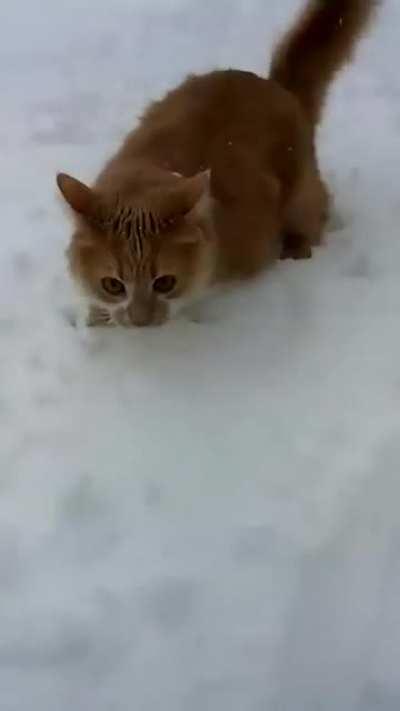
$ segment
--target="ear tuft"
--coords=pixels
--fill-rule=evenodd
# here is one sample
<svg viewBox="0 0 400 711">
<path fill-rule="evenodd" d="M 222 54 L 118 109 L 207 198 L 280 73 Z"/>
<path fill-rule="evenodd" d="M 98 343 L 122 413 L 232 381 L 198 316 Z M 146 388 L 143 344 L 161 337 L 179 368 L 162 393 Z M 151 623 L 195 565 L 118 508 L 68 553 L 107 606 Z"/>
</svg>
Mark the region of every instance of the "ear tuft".
<svg viewBox="0 0 400 711">
<path fill-rule="evenodd" d="M 92 216 L 95 208 L 95 196 L 92 190 L 80 181 L 64 173 L 59 173 L 57 176 L 57 184 L 64 198 L 71 208 L 77 213 L 83 216 L 88 217 Z"/>
</svg>

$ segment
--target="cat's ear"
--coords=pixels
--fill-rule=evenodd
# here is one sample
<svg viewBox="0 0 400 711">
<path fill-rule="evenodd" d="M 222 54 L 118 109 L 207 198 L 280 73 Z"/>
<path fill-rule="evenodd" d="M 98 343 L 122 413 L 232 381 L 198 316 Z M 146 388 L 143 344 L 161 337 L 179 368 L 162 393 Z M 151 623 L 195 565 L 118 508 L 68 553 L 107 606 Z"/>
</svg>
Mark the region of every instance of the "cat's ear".
<svg viewBox="0 0 400 711">
<path fill-rule="evenodd" d="M 64 173 L 59 173 L 57 176 L 57 184 L 65 200 L 72 209 L 81 216 L 89 218 L 93 217 L 96 209 L 96 200 L 95 195 L 91 189 L 78 180 Z"/>
<path fill-rule="evenodd" d="M 186 205 L 186 210 L 185 214 L 192 212 L 204 197 L 209 194 L 210 186 L 210 171 L 208 170 L 197 174 L 191 178 L 186 179 L 186 185 L 184 186 L 184 190 Z"/>
<path fill-rule="evenodd" d="M 176 186 L 169 190 L 160 192 L 157 198 L 157 210 L 162 220 L 173 220 L 177 218 L 185 216 L 192 212 L 208 192 L 210 183 L 210 174 L 208 170 L 197 174 L 189 178 L 181 178 Z"/>
</svg>

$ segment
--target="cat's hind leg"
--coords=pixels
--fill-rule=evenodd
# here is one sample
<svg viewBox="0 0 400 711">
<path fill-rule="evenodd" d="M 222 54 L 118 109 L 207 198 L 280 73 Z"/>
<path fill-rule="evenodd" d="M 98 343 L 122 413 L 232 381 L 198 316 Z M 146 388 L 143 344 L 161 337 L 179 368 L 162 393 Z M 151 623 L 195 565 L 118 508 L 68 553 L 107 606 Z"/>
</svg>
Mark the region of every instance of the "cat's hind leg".
<svg viewBox="0 0 400 711">
<path fill-rule="evenodd" d="M 312 255 L 312 247 L 321 244 L 323 233 L 328 219 L 329 209 L 329 196 L 328 191 L 316 168 L 307 172 L 299 184 L 287 206 L 284 222 L 281 259 L 309 259 Z"/>
</svg>

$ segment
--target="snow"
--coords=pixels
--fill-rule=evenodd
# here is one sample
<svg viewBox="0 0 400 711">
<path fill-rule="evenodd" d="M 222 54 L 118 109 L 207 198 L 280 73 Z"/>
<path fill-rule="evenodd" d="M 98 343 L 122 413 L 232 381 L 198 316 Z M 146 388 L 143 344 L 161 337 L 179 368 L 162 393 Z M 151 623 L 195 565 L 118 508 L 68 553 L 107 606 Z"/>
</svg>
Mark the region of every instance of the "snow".
<svg viewBox="0 0 400 711">
<path fill-rule="evenodd" d="M 1 171 L 0 314 L 0 711 L 160 711 L 397 711 L 400 707 L 400 520 L 399 509 L 400 481 L 400 281 L 400 92 L 398 38 L 400 8 L 397 0 L 387 0 L 375 27 L 332 93 L 319 139 L 322 164 L 335 196 L 339 218 L 311 262 L 281 264 L 252 287 L 216 300 L 203 323 L 177 322 L 159 330 L 79 332 L 69 324 L 73 294 L 63 261 L 70 227 L 56 194 L 54 174 L 61 169 L 89 181 L 148 102 L 189 73 L 228 64 L 263 72 L 270 47 L 302 1 L 222 0 L 217 3 L 182 0 L 72 0 L 15 0 L 0 7 Z"/>
</svg>

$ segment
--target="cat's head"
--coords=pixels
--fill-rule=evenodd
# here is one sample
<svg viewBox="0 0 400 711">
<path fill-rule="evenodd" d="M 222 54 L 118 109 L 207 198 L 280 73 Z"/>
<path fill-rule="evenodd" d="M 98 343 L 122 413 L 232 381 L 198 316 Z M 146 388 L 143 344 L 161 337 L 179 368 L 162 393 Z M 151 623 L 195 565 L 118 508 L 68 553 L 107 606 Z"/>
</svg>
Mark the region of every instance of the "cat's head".
<svg viewBox="0 0 400 711">
<path fill-rule="evenodd" d="M 205 289 L 210 281 L 214 265 L 214 246 L 204 225 L 204 210 L 207 210 L 208 175 L 203 173 L 190 178 L 180 178 L 164 187 L 150 189 L 137 201 L 124 202 L 116 195 L 107 195 L 88 187 L 74 178 L 63 174 L 57 175 L 57 182 L 63 196 L 76 216 L 76 227 L 68 252 L 71 273 L 87 300 L 101 320 L 108 320 L 128 326 L 143 326 L 163 323 L 196 295 Z"/>
</svg>

